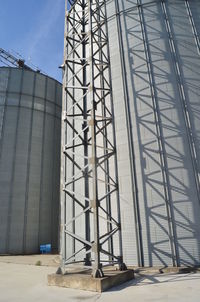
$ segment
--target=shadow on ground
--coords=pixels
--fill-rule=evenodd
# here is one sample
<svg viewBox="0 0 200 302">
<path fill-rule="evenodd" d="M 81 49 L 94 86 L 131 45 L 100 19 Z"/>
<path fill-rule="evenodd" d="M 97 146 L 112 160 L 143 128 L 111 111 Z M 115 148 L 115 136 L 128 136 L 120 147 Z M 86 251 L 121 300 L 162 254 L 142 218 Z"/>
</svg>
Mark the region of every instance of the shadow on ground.
<svg viewBox="0 0 200 302">
<path fill-rule="evenodd" d="M 167 274 L 162 274 L 158 273 L 152 274 L 148 274 L 136 273 L 135 275 L 135 279 L 132 280 L 118 286 L 111 288 L 108 292 L 116 291 L 120 291 L 126 288 L 133 286 L 142 286 L 158 284 L 168 283 L 186 281 L 196 280 L 200 280 L 200 274 L 199 274 L 195 272 L 190 272 L 192 273 L 184 274 L 171 274 L 173 273 Z"/>
</svg>

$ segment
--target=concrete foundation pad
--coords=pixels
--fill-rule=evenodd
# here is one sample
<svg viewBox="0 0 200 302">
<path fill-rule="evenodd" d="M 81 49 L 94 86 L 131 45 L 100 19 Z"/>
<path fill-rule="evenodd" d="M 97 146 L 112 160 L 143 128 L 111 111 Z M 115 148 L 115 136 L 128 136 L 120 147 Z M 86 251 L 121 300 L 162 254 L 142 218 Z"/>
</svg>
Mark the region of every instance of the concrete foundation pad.
<svg viewBox="0 0 200 302">
<path fill-rule="evenodd" d="M 120 285 L 121 284 L 134 278 L 134 270 L 120 271 L 113 270 L 109 270 L 105 272 L 104 271 L 105 277 L 101 278 L 93 278 L 90 273 L 69 273 L 65 275 L 56 274 L 52 274 L 48 275 L 48 285 L 52 286 L 56 286 L 77 289 L 86 290 L 96 292 L 102 292 L 107 290 L 114 286 Z"/>
<path fill-rule="evenodd" d="M 199 266 L 193 267 L 195 266 L 191 267 L 182 266 L 180 267 L 129 267 L 129 269 L 133 269 L 135 273 L 137 273 L 140 275 L 145 275 L 158 274 L 162 274 L 162 273 L 166 274 L 170 273 L 175 274 L 194 273 L 196 273 L 200 272 L 200 268 Z"/>
</svg>

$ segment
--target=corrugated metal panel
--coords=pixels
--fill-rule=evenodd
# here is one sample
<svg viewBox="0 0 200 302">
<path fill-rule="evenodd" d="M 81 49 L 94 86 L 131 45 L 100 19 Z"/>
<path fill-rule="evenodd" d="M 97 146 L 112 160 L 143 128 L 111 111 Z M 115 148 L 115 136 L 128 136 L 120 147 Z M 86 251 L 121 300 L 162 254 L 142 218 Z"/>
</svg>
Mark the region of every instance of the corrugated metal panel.
<svg viewBox="0 0 200 302">
<path fill-rule="evenodd" d="M 39 252 L 39 244 L 50 243 L 55 251 L 58 247 L 58 227 L 59 205 L 59 182 L 60 160 L 60 126 L 61 104 L 61 85 L 54 80 L 43 75 L 26 70 L 11 68 L 0 68 L 0 89 L 1 97 L 0 108 L 1 118 L 0 122 L 2 131 L 0 158 L 0 253 L 10 253 L 14 254 L 35 253 Z"/>
<path fill-rule="evenodd" d="M 199 17 L 200 9 L 200 0 L 179 0 L 157 1 L 148 0 L 112 0 L 107 2 L 109 36 L 116 131 L 121 208 L 124 261 L 129 265 L 155 266 L 160 265 L 200 265 L 200 184 L 199 180 L 200 144 L 200 113 L 199 109 L 200 89 L 200 21 Z M 80 235 L 84 232 L 84 221 L 80 221 L 76 230 Z M 71 218 L 72 208 L 67 208 L 62 211 Z M 72 251 L 72 244 L 69 240 L 66 244 L 70 255 Z M 67 176 L 72 175 L 72 165 L 67 170 Z"/>
<path fill-rule="evenodd" d="M 191 140 L 187 123 L 184 117 L 184 105 L 187 101 L 193 135 L 195 142 L 195 149 L 199 158 L 199 116 L 198 108 L 200 75 L 199 70 L 200 59 L 191 22 L 192 17 L 199 34 L 199 21 L 196 13 L 190 17 L 187 10 L 186 1 L 165 1 L 166 12 L 163 8 L 161 1 L 125 1 L 119 1 L 118 24 L 116 18 L 110 18 L 109 23 L 112 73 L 118 150 L 121 201 L 122 207 L 123 237 L 123 245 L 126 264 L 137 264 L 140 259 L 144 258 L 144 265 L 173 265 L 172 252 L 175 251 L 174 264 L 182 264 L 193 265 L 200 262 L 199 254 L 200 240 L 200 223 L 198 218 L 200 211 L 198 185 L 195 180 L 198 167 L 194 166 L 195 162 L 192 158 Z M 138 244 L 134 230 L 142 236 L 143 253 L 139 248 L 141 257 L 136 258 Z M 117 11 L 116 1 L 111 1 L 108 6 L 109 16 L 113 16 Z M 166 13 L 169 20 L 172 42 L 175 47 L 175 55 L 170 47 L 169 30 L 166 26 Z M 141 233 L 136 228 L 134 216 L 131 211 L 135 212 L 141 222 Z M 199 8 L 200 1 L 188 1 L 193 14 L 195 7 Z M 134 196 L 138 198 L 139 212 L 134 206 Z M 134 164 L 136 171 L 136 180 L 133 172 Z M 186 101 L 183 96 L 181 89 L 185 92 Z M 130 201 L 126 205 L 123 199 Z M 132 195 L 135 190 L 139 195 Z M 170 212 L 167 210 L 170 202 Z M 170 237 L 170 228 L 173 233 Z M 161 132 L 162 138 L 158 138 Z M 161 164 L 163 159 L 165 164 Z M 137 4 L 141 4 L 140 8 Z"/>
</svg>

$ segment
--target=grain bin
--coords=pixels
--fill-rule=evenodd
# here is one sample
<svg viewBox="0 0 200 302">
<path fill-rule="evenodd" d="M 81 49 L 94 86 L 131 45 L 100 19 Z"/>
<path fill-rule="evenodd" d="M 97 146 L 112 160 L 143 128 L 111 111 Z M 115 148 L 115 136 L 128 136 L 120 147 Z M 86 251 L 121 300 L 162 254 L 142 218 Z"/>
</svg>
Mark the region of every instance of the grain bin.
<svg viewBox="0 0 200 302">
<path fill-rule="evenodd" d="M 2 67 L 0 69 L 0 254 L 19 254 L 38 253 L 40 244 L 50 243 L 53 250 L 57 250 L 58 246 L 59 185 L 60 163 L 60 127 L 61 105 L 61 84 L 48 76 L 32 71 L 23 69 Z"/>
<path fill-rule="evenodd" d="M 181 1 L 177 0 L 159 1 L 110 1 L 108 5 L 109 21 L 111 62 L 115 108 L 118 149 L 118 164 L 121 194 L 124 256 L 128 264 L 149 266 L 164 265 L 200 265 L 200 184 L 199 179 L 200 143 L 199 139 L 200 123 L 200 46 L 199 42 L 200 28 L 200 1 Z"/>
<path fill-rule="evenodd" d="M 152 266 L 189 266 L 200 265 L 200 167 L 200 139 L 199 135 L 200 127 L 200 46 L 200 0 L 155 0 L 111 0 L 106 2 L 107 8 L 107 18 L 114 104 L 120 197 L 121 203 L 122 234 L 124 259 L 127 265 Z M 69 23 L 66 31 L 73 33 L 72 27 L 74 27 L 74 36 L 91 35 L 86 25 L 86 30 L 80 30 L 82 23 L 78 21 L 77 24 Z M 80 57 L 82 45 L 72 38 L 73 42 Z M 80 12 L 72 8 L 72 15 L 80 17 Z M 68 49 L 72 44 L 66 46 L 66 57 L 70 55 Z M 71 73 L 75 66 L 65 74 L 70 78 Z M 92 1 L 83 1 L 85 8 Z M 74 7 L 82 2 L 73 0 Z M 84 227 L 80 223 L 75 230 Z M 87 74 L 87 84 L 91 75 Z M 87 58 L 89 65 L 92 58 Z M 82 81 L 80 74 L 78 80 Z"/>
</svg>

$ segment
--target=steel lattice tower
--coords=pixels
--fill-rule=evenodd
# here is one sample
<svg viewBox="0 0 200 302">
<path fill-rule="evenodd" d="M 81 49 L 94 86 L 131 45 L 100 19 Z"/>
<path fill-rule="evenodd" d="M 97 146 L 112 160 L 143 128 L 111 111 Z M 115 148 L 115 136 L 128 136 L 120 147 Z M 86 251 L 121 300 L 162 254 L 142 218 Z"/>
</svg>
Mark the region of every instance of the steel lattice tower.
<svg viewBox="0 0 200 302">
<path fill-rule="evenodd" d="M 118 184 L 116 149 L 113 103 L 109 51 L 106 5 L 106 0 L 79 0 L 67 2 L 66 21 L 66 39 L 64 63 L 64 87 L 62 141 L 63 150 L 62 159 L 62 181 L 63 189 L 61 205 L 61 229 L 62 237 L 61 241 L 62 269 L 67 272 L 67 265 L 80 263 L 87 267 L 92 268 L 92 276 L 97 277 L 103 276 L 102 266 L 118 264 L 121 270 L 126 268 L 123 262 Z M 79 219 L 82 219 L 84 227 L 80 229 Z"/>
</svg>

